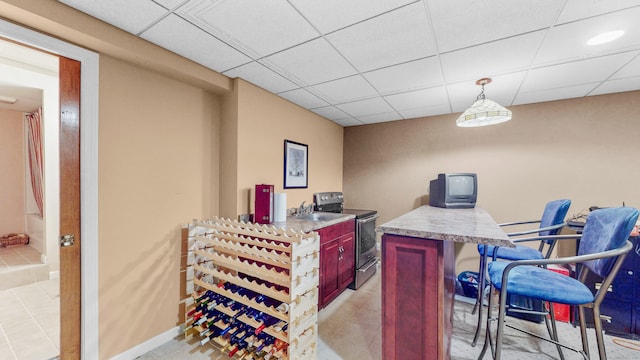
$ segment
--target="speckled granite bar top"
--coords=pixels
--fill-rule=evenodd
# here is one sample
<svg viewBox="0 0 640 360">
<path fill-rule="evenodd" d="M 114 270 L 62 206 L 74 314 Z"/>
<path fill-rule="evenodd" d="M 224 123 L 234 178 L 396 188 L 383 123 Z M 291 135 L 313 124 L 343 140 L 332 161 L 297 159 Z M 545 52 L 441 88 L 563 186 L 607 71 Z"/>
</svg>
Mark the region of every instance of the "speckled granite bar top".
<svg viewBox="0 0 640 360">
<path fill-rule="evenodd" d="M 451 209 L 428 206 L 423 206 L 379 226 L 376 231 L 389 234 L 439 240 L 472 243 L 481 243 L 499 246 L 514 247 L 513 243 L 487 212 L 483 208 L 461 209 Z"/>
<path fill-rule="evenodd" d="M 317 220 L 310 220 L 293 216 L 287 216 L 286 221 L 282 222 L 275 222 L 270 225 L 280 228 L 283 228 L 289 230 L 294 230 L 298 231 L 309 232 L 317 230 L 321 228 L 329 226 L 355 218 L 355 215 L 349 214 L 336 214 L 335 218 L 328 220 L 319 221 Z"/>
</svg>

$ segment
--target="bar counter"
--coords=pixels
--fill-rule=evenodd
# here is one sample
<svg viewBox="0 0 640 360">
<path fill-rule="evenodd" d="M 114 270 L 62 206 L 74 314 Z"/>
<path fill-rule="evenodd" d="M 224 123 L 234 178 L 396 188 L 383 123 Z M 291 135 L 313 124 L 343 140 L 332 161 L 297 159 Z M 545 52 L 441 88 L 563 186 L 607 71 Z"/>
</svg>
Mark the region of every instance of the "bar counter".
<svg viewBox="0 0 640 360">
<path fill-rule="evenodd" d="M 423 206 L 379 226 L 376 231 L 383 233 L 382 238 L 382 358 L 386 360 L 399 359 L 446 360 L 450 359 L 450 345 L 455 287 L 455 242 L 488 244 L 499 246 L 515 247 L 505 233 L 485 210 L 477 207 L 470 209 L 447 209 L 428 206 Z"/>
</svg>

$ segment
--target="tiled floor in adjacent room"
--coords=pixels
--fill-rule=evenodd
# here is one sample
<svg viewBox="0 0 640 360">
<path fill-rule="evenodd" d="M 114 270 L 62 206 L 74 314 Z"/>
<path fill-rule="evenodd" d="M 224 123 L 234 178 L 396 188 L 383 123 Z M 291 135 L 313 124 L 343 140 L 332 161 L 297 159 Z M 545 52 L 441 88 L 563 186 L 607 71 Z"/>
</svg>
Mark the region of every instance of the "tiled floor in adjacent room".
<svg viewBox="0 0 640 360">
<path fill-rule="evenodd" d="M 4 248 L 0 247 L 0 360 L 44 360 L 56 357 L 59 353 L 60 319 L 59 280 L 41 280 L 48 277 L 48 268 L 40 263 L 40 254 L 29 246 L 16 246 Z"/>
</svg>

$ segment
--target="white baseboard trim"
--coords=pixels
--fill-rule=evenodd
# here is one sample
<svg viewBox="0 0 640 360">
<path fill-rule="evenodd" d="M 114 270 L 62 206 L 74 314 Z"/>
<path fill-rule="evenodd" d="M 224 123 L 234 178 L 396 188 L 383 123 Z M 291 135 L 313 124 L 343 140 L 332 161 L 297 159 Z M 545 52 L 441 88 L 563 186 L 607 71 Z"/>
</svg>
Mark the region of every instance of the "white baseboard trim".
<svg viewBox="0 0 640 360">
<path fill-rule="evenodd" d="M 51 280 L 60 279 L 60 271 L 58 270 L 56 271 L 50 271 L 49 274 L 49 279 Z"/>
<path fill-rule="evenodd" d="M 132 348 L 122 353 L 111 358 L 111 360 L 131 360 L 143 355 L 152 350 L 166 343 L 171 340 L 177 336 L 182 334 L 181 326 L 177 326 L 171 329 Z"/>
</svg>

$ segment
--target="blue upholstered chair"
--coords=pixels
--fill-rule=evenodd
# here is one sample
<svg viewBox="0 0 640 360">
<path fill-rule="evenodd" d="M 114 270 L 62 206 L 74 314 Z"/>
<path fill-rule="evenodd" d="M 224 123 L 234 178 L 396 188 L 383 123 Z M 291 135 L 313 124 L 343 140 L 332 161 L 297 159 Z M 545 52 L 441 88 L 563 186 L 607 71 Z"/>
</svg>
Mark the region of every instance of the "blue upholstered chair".
<svg viewBox="0 0 640 360">
<path fill-rule="evenodd" d="M 489 245 L 478 244 L 477 248 L 480 255 L 479 276 L 478 284 L 485 284 L 486 272 L 486 266 L 488 258 L 508 260 L 523 260 L 542 259 L 549 258 L 554 249 L 556 242 L 556 238 L 545 238 L 545 237 L 559 234 L 562 229 L 565 225 L 565 219 L 572 201 L 566 199 L 561 199 L 548 202 L 545 206 L 541 219 L 537 220 L 505 223 L 499 225 L 506 228 L 510 226 L 523 226 L 535 224 L 540 224 L 535 228 L 522 231 L 507 233 L 511 237 L 515 237 L 536 234 L 538 236 L 521 238 L 512 240 L 516 244 L 516 248 L 496 247 Z M 472 311 L 472 315 L 478 310 L 478 318 L 476 330 L 472 343 L 472 347 L 476 345 L 481 330 L 482 320 L 482 308 L 484 293 L 484 286 L 479 286 L 478 294 L 475 305 Z M 526 242 L 538 242 L 538 249 L 523 245 L 519 245 Z"/>
<path fill-rule="evenodd" d="M 557 345 L 561 358 L 564 358 L 561 347 L 580 353 L 585 359 L 589 359 L 589 351 L 584 313 L 584 308 L 592 308 L 594 324 L 600 360 L 606 358 L 599 307 L 627 254 L 634 246 L 627 240 L 638 218 L 638 209 L 628 207 L 620 207 L 596 210 L 589 215 L 581 235 L 556 235 L 562 239 L 574 237 L 580 239 L 577 256 L 553 259 L 529 260 L 521 260 L 509 262 L 495 261 L 488 264 L 488 272 L 491 284 L 499 293 L 498 319 L 494 358 L 500 360 L 504 335 L 505 318 L 508 293 L 540 300 L 548 303 L 548 314 L 553 325 L 549 340 Z M 552 303 L 564 304 L 578 306 L 579 319 L 582 341 L 582 349 L 575 349 L 559 343 L 553 313 Z M 577 264 L 578 273 L 576 278 L 563 275 L 546 269 L 547 264 Z M 594 294 L 584 283 L 589 271 L 603 278 L 602 285 Z M 485 344 L 479 359 L 483 357 L 491 340 L 489 323 L 490 313 L 487 320 L 487 328 Z M 490 295 L 489 300 L 489 313 L 492 300 Z M 548 318 L 544 315 L 545 320 L 549 329 Z"/>
</svg>

